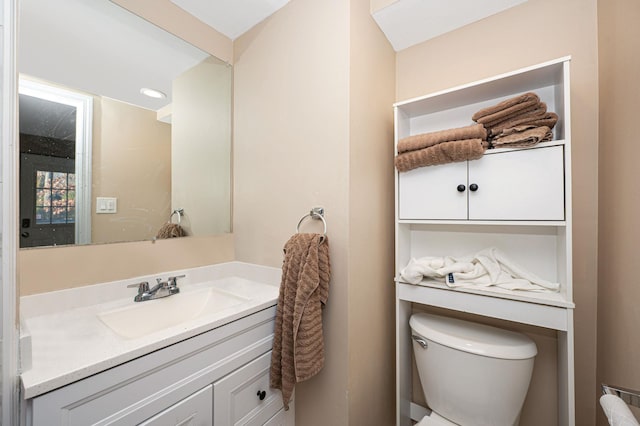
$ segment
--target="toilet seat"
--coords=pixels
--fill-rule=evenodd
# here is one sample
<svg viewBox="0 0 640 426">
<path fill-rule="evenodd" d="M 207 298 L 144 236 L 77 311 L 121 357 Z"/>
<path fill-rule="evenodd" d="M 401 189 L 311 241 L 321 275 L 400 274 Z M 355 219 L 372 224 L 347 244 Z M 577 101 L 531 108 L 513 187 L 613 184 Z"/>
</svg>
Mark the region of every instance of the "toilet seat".
<svg viewBox="0 0 640 426">
<path fill-rule="evenodd" d="M 460 426 L 433 412 L 431 414 L 426 416 L 414 426 Z"/>
</svg>

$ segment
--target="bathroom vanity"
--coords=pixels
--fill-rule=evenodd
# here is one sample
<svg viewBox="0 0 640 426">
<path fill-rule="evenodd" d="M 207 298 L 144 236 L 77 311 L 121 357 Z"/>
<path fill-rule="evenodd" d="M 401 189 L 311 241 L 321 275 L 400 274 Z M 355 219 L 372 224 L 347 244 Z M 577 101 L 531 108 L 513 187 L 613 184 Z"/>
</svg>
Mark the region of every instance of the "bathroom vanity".
<svg viewBox="0 0 640 426">
<path fill-rule="evenodd" d="M 574 426 L 574 385 L 572 247 L 570 94 L 569 71 L 570 57 L 560 59 L 395 104 L 396 147 L 399 139 L 423 133 L 471 125 L 474 112 L 526 92 L 535 92 L 558 117 L 552 140 L 525 148 L 504 148 L 487 150 L 481 159 L 419 168 L 396 175 L 396 296 L 397 424 L 403 426 L 419 420 L 426 414 L 425 408 L 413 401 L 412 352 L 409 318 L 415 308 L 440 309 L 451 314 L 464 313 L 552 330 L 556 337 L 557 392 L 558 400 L 557 425 Z M 464 257 L 494 246 L 514 262 L 544 279 L 559 284 L 559 292 L 530 292 L 478 286 L 452 288 L 441 282 L 425 280 L 416 285 L 403 282 L 400 272 L 412 258 L 453 256 Z"/>
<path fill-rule="evenodd" d="M 280 270 L 232 262 L 224 264 L 45 294 L 21 298 L 22 322 L 31 345 L 31 360 L 27 357 L 22 379 L 26 425 L 236 425 L 294 425 L 294 408 L 284 412 L 281 393 L 269 387 L 269 372 Z M 126 286 L 156 278 L 183 274 L 184 278 L 178 281 L 180 293 L 165 298 L 135 303 L 136 290 Z"/>
</svg>

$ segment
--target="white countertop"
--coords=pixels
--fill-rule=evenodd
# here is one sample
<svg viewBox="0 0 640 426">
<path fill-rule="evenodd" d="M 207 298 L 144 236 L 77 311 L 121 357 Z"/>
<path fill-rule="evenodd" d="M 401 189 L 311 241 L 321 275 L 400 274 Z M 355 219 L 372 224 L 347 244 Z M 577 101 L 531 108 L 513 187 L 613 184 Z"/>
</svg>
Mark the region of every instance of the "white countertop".
<svg viewBox="0 0 640 426">
<path fill-rule="evenodd" d="M 30 398 L 55 389 L 167 346 L 223 325 L 276 304 L 279 290 L 280 269 L 247 264 L 238 261 L 224 264 L 137 278 L 115 282 L 30 296 L 21 298 L 21 323 L 30 337 L 31 357 L 25 363 L 29 368 L 21 374 L 24 398 Z M 218 312 L 204 315 L 138 338 L 125 338 L 118 335 L 98 318 L 99 313 L 132 305 L 136 290 L 125 286 L 142 281 L 154 282 L 156 277 L 166 278 L 170 275 L 187 274 L 184 279 L 179 280 L 180 294 L 211 288 L 246 298 L 240 303 Z"/>
</svg>

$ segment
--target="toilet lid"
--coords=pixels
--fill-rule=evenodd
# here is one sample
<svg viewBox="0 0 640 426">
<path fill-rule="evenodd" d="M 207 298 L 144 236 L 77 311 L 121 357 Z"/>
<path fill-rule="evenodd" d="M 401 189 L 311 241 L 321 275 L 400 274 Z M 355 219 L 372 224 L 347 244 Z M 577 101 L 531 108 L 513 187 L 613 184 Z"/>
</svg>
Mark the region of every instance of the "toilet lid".
<svg viewBox="0 0 640 426">
<path fill-rule="evenodd" d="M 428 340 L 462 351 L 489 357 L 503 359 L 528 359 L 534 357 L 537 353 L 536 345 L 531 339 L 523 334 L 472 322 L 431 314 L 422 313 L 412 315 L 410 319 L 410 326 L 413 332 Z"/>
</svg>

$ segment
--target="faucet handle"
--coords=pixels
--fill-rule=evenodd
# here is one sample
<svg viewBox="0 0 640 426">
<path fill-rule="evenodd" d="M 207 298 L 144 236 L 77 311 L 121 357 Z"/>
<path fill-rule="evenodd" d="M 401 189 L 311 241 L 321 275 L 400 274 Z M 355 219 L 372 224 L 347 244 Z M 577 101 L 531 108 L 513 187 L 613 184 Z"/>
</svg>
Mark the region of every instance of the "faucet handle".
<svg viewBox="0 0 640 426">
<path fill-rule="evenodd" d="M 138 288 L 138 294 L 142 294 L 149 291 L 149 286 L 148 282 L 145 281 L 143 282 L 127 285 L 127 288 Z"/>
<path fill-rule="evenodd" d="M 185 278 L 186 276 L 185 274 L 181 274 L 183 275 L 169 277 L 167 281 L 168 281 L 169 285 L 176 287 L 177 285 L 177 279 L 180 278 Z"/>
</svg>

